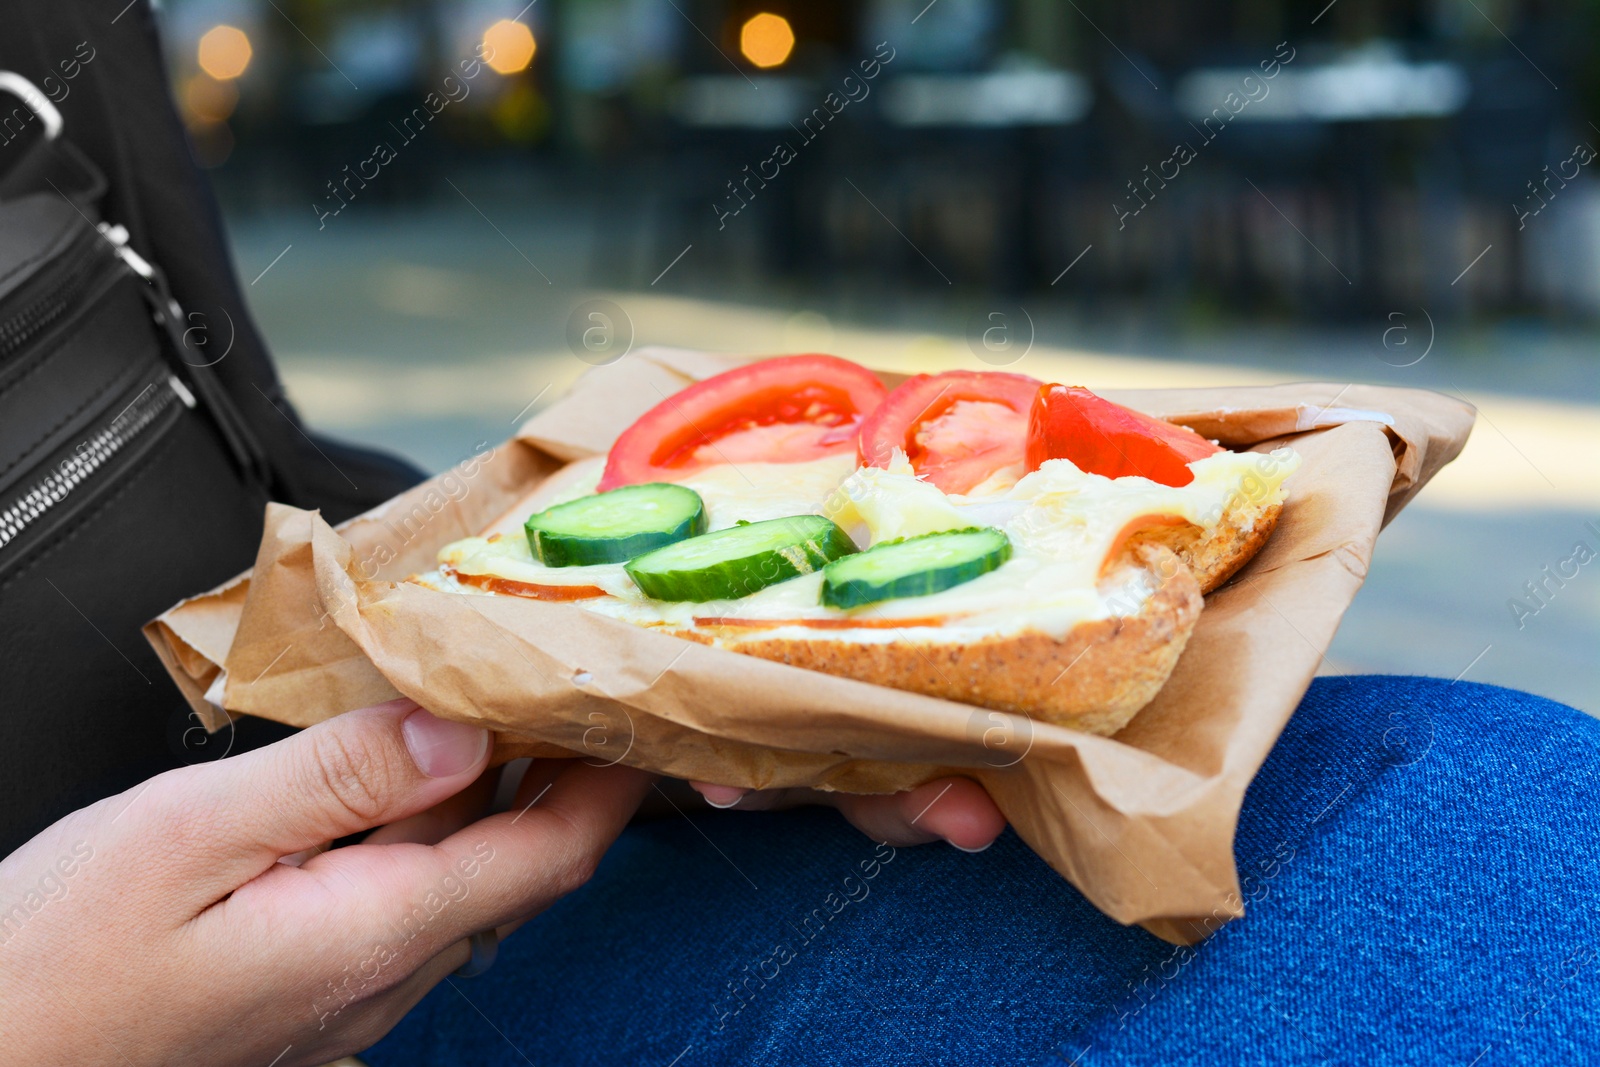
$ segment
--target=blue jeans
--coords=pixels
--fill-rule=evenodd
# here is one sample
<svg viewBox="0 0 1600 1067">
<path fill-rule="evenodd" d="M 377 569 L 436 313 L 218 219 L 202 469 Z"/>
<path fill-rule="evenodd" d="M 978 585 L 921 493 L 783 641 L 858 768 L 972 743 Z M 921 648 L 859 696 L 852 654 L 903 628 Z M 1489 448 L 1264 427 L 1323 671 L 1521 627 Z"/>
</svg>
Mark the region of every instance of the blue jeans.
<svg viewBox="0 0 1600 1067">
<path fill-rule="evenodd" d="M 1248 913 L 1196 948 L 1179 948 L 1105 918 L 1009 833 L 982 855 L 967 855 L 941 844 L 897 851 L 873 844 L 829 811 L 709 814 L 631 827 L 608 855 L 594 881 L 510 938 L 487 976 L 443 983 L 365 1057 L 373 1067 L 480 1065 L 930 1064 L 1427 1063 L 1494 1065 L 1595 1062 L 1600 1023 L 1600 722 L 1543 699 L 1493 687 L 1411 678 L 1321 678 L 1312 687 L 1247 796 L 1235 845 Z"/>
</svg>

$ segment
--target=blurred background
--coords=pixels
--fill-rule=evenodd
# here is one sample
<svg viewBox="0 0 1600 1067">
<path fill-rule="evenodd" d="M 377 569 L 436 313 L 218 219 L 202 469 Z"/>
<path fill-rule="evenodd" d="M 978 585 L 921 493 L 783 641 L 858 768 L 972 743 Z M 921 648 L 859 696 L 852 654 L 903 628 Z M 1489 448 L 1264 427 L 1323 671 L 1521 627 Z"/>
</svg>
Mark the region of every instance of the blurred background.
<svg viewBox="0 0 1600 1067">
<path fill-rule="evenodd" d="M 535 0 L 166 0 L 161 10 L 176 99 L 224 204 L 248 297 L 303 412 L 323 429 L 396 450 L 436 470 L 509 433 L 587 367 L 645 343 L 755 353 L 819 349 L 905 371 L 1000 367 L 1096 387 L 1323 381 L 1392 383 L 1440 390 L 1477 404 L 1481 418 L 1466 452 L 1382 536 L 1371 575 L 1337 637 L 1324 670 L 1421 673 L 1517 686 L 1600 713 L 1600 553 L 1600 126 L 1596 3 L 1510 0 L 1140 0 Z"/>
</svg>

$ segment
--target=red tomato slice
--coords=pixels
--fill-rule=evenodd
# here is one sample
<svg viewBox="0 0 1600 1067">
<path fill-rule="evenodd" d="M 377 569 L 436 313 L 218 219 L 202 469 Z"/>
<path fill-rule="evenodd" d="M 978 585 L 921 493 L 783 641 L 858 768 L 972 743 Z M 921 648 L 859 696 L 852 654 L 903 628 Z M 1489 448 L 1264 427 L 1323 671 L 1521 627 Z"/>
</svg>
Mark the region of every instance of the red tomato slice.
<svg viewBox="0 0 1600 1067">
<path fill-rule="evenodd" d="M 672 395 L 640 417 L 614 443 L 598 488 L 601 492 L 624 485 L 676 479 L 706 467 L 728 462 L 802 462 L 853 451 L 858 426 L 887 393 L 874 374 L 852 362 L 828 355 L 808 354 L 768 359 L 713 376 Z"/>
<path fill-rule="evenodd" d="M 1113 478 L 1138 475 L 1166 486 L 1181 487 L 1194 480 L 1189 463 L 1223 450 L 1187 428 L 1153 418 L 1104 399 L 1081 387 L 1054 384 L 1040 387 L 1031 408 L 1026 449 L 1027 470 L 1034 471 L 1047 459 L 1067 458 L 1083 471 Z"/>
<path fill-rule="evenodd" d="M 904 450 L 917 473 L 946 493 L 967 493 L 1000 468 L 1024 461 L 1030 405 L 1042 383 L 1029 376 L 1000 372 L 951 371 L 936 375 L 917 375 L 900 384 L 862 424 L 858 452 L 862 465 L 887 467 L 895 447 Z"/>
<path fill-rule="evenodd" d="M 548 601 L 565 602 L 611 596 L 604 589 L 590 585 L 552 585 L 528 583 L 489 575 L 466 575 L 447 567 L 440 569 L 454 576 L 457 581 L 494 593 Z"/>
</svg>

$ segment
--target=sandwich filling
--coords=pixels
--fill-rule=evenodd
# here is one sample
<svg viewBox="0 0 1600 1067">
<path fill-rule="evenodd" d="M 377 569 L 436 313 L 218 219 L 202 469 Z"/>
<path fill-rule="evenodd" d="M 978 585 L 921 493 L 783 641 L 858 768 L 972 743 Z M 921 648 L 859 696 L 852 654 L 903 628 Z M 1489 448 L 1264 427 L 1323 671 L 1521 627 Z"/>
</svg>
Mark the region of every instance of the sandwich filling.
<svg viewBox="0 0 1600 1067">
<path fill-rule="evenodd" d="M 1031 630 L 1062 638 L 1080 623 L 1138 613 L 1164 579 L 1142 567 L 1105 571 L 1131 533 L 1153 526 L 1188 524 L 1207 534 L 1226 518 L 1244 531 L 1284 498 L 1284 481 L 1301 463 L 1293 449 L 1265 453 L 1216 452 L 1187 464 L 1193 480 L 1177 487 L 1134 476 L 1109 478 L 1083 471 L 1068 459 L 1047 459 L 1029 474 L 1016 467 L 975 485 L 970 493 L 947 493 L 918 472 L 898 448 L 882 466 L 858 466 L 857 456 L 837 454 L 795 463 L 733 461 L 662 479 L 695 490 L 704 502 L 706 531 L 807 514 L 832 519 L 862 550 L 898 539 L 979 527 L 1002 531 L 1011 544 L 1009 556 L 994 569 L 940 592 L 875 601 L 852 609 L 825 606 L 820 568 L 735 599 L 667 602 L 646 597 L 620 562 L 550 567 L 536 558 L 520 527 L 526 513 L 486 534 L 448 544 L 439 554 L 439 570 L 418 578 L 432 588 L 563 601 L 634 624 L 676 630 L 700 628 L 736 638 L 742 628 L 765 637 L 815 638 L 821 633 L 857 641 L 963 642 Z M 544 509 L 593 494 L 600 482 L 605 460 L 587 460 L 536 506 Z"/>
</svg>

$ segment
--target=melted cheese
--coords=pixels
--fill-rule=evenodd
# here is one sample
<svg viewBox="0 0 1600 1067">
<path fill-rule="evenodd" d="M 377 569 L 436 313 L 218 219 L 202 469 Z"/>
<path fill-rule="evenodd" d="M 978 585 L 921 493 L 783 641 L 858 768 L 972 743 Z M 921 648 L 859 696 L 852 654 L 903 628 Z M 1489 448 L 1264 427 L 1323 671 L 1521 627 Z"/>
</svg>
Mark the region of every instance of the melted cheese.
<svg viewBox="0 0 1600 1067">
<path fill-rule="evenodd" d="M 822 513 L 838 487 L 855 469 L 855 456 L 842 455 L 800 463 L 739 463 L 718 465 L 675 480 L 699 493 L 705 503 L 709 530 L 728 528 L 740 520 L 752 522 L 809 513 Z"/>
<path fill-rule="evenodd" d="M 1081 471 L 1067 460 L 1051 460 L 1029 475 L 992 478 L 971 495 L 948 495 L 914 475 L 903 454 L 896 453 L 887 469 L 859 468 L 846 456 L 794 464 L 742 463 L 714 466 L 678 480 L 703 496 L 710 529 L 796 514 L 821 513 L 842 525 L 862 547 L 896 538 L 979 525 L 1002 528 L 1012 540 L 1014 557 L 993 572 L 938 594 L 885 601 L 855 610 L 879 625 L 825 632 L 862 641 L 903 640 L 907 632 L 882 621 L 949 617 L 941 627 L 917 627 L 918 640 L 960 642 L 1030 628 L 1061 636 L 1082 622 L 1138 612 L 1154 590 L 1149 577 L 1136 570 L 1121 576 L 1113 589 L 1102 586 L 1101 567 L 1130 522 L 1145 516 L 1172 516 L 1210 531 L 1227 514 L 1247 528 L 1263 510 L 1284 500 L 1283 480 L 1298 467 L 1301 459 L 1288 448 L 1265 454 L 1221 452 L 1191 464 L 1194 481 L 1177 489 L 1136 477 L 1109 479 Z M 486 574 L 534 584 L 599 586 L 613 596 L 577 602 L 583 608 L 642 625 L 689 626 L 697 617 L 767 620 L 841 619 L 852 614 L 820 605 L 820 572 L 777 584 L 740 600 L 670 604 L 644 598 L 619 564 L 549 569 L 533 559 L 523 536 L 456 541 L 440 552 L 440 563 L 466 574 Z M 817 637 L 818 631 L 799 625 L 762 630 L 763 637 Z M 574 483 L 573 497 L 592 490 L 592 484 Z"/>
<path fill-rule="evenodd" d="M 836 487 L 855 469 L 854 457 L 846 455 L 797 464 L 745 463 L 718 465 L 677 479 L 678 483 L 693 489 L 702 497 L 709 530 L 727 529 L 742 520 L 751 522 L 806 513 L 821 513 Z M 533 558 L 527 539 L 520 530 L 495 537 L 470 538 L 448 544 L 439 554 L 439 563 L 467 575 L 488 575 L 532 584 L 555 585 L 593 585 L 617 596 L 642 597 L 619 563 L 549 568 Z M 546 508 L 594 493 L 603 465 L 599 465 L 542 503 Z"/>
</svg>

